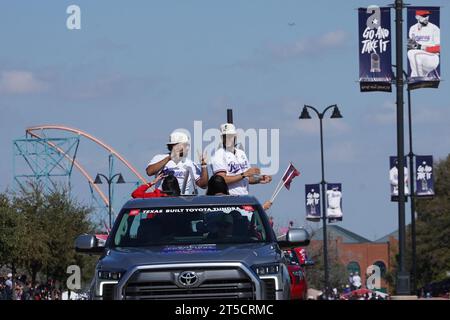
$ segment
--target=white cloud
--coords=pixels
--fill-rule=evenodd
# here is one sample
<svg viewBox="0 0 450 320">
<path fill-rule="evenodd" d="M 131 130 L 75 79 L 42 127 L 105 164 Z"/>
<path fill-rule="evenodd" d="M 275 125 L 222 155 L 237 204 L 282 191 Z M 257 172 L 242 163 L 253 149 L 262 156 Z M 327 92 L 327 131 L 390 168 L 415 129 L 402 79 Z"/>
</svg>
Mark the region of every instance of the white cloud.
<svg viewBox="0 0 450 320">
<path fill-rule="evenodd" d="M 381 125 L 391 125 L 396 123 L 396 106 L 394 102 L 390 101 L 385 101 L 384 103 L 378 106 L 375 106 L 371 112 L 370 111 L 366 117 L 366 118 L 369 122 L 374 124 Z"/>
<path fill-rule="evenodd" d="M 320 37 L 319 38 L 317 42 L 319 45 L 319 49 L 334 47 L 338 47 L 342 45 L 346 39 L 347 38 L 347 34 L 342 30 L 335 30 L 337 31 L 332 31 L 327 33 Z"/>
<path fill-rule="evenodd" d="M 242 59 L 231 65 L 233 67 L 255 70 L 256 71 L 266 72 L 270 71 L 271 65 L 277 62 L 293 59 L 306 55 L 318 55 L 325 54 L 331 50 L 344 46 L 349 35 L 344 30 L 337 30 L 335 31 L 331 31 L 321 35 L 299 39 L 293 42 L 287 43 L 280 43 L 270 42 L 260 47 L 253 50 L 249 57 Z"/>
<path fill-rule="evenodd" d="M 24 94 L 37 93 L 42 92 L 47 90 L 49 86 L 46 82 L 39 79 L 31 72 L 27 71 L 15 70 L 9 71 L 2 71 L 0 78 L 0 93 L 11 94 Z"/>
</svg>

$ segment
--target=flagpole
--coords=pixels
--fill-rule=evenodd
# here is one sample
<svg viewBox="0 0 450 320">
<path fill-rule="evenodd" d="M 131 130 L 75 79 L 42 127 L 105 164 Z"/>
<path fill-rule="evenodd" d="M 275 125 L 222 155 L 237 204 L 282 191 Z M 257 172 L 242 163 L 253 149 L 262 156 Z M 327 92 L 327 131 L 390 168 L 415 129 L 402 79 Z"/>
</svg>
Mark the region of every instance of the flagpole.
<svg viewBox="0 0 450 320">
<path fill-rule="evenodd" d="M 272 197 L 270 200 L 271 203 L 273 203 L 275 199 L 278 195 L 282 189 L 284 185 L 284 183 Z"/>
<path fill-rule="evenodd" d="M 280 190 L 282 187 L 282 179 L 281 179 L 274 191 L 272 195 L 271 199 L 274 199 L 279 189 Z M 272 203 L 272 200 L 271 201 Z"/>
<path fill-rule="evenodd" d="M 289 164 L 283 175 L 281 177 L 279 182 L 276 187 L 272 196 L 271 199 L 275 199 L 273 198 L 277 196 L 274 194 L 276 194 L 278 190 L 282 188 L 284 184 L 283 183 L 283 179 L 282 179 L 286 173 L 287 173 L 289 169 L 292 164 L 292 162 L 289 162 Z"/>
<path fill-rule="evenodd" d="M 288 180 L 289 182 L 289 180 L 295 172 L 294 170 L 283 183 L 278 190 L 275 195 L 271 198 L 270 202 L 272 202 L 273 204 L 273 202 L 279 193 L 285 185 Z"/>
</svg>

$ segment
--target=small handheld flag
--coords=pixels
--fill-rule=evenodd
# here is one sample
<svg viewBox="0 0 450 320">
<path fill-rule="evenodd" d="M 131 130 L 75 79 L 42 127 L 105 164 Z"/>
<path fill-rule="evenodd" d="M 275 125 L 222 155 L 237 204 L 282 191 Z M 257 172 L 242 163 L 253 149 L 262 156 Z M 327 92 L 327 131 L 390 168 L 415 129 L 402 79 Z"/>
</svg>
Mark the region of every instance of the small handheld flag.
<svg viewBox="0 0 450 320">
<path fill-rule="evenodd" d="M 295 177 L 300 175 L 300 172 L 294 167 L 292 163 L 290 163 L 288 167 L 277 186 L 271 199 L 270 202 L 274 203 L 273 202 L 281 190 L 284 185 L 286 189 L 290 190 L 290 185 L 292 181 Z"/>
</svg>

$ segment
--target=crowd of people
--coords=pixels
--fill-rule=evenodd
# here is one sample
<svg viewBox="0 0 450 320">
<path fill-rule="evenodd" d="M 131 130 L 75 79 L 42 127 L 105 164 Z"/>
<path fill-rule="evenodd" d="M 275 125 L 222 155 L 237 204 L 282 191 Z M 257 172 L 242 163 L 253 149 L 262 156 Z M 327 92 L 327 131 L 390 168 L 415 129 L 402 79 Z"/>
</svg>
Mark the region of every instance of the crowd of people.
<svg viewBox="0 0 450 320">
<path fill-rule="evenodd" d="M 14 279 L 12 274 L 9 273 L 5 276 L 0 276 L 0 300 L 61 300 L 62 298 L 61 291 L 56 286 L 54 280 L 50 279 L 45 283 L 36 282 L 32 284 L 32 282 L 28 280 L 26 275 L 22 275 Z"/>
<path fill-rule="evenodd" d="M 349 284 L 339 289 L 335 288 L 331 289 L 327 288 L 322 291 L 320 295 L 317 296 L 317 300 L 386 300 L 387 298 L 386 296 L 374 291 L 366 290 L 366 289 L 350 291 Z"/>
<path fill-rule="evenodd" d="M 341 288 L 325 288 L 317 298 L 319 300 L 386 300 L 388 296 L 382 292 L 374 291 L 369 290 L 362 287 L 362 281 L 358 271 L 349 273 L 349 275 L 347 284 L 342 286 Z"/>
</svg>

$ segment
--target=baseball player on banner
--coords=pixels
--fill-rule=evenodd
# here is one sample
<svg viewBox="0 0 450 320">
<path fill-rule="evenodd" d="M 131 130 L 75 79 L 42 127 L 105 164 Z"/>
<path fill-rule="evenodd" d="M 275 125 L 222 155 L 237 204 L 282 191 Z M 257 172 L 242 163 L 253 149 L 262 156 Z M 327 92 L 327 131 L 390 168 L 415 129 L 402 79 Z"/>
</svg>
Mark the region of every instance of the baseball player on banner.
<svg viewBox="0 0 450 320">
<path fill-rule="evenodd" d="M 417 23 L 411 26 L 408 33 L 408 42 L 407 46 L 408 52 L 408 56 L 411 72 L 410 77 L 434 78 L 435 80 L 439 80 L 439 75 L 437 69 L 440 62 L 440 28 L 436 25 L 430 22 L 429 18 L 432 11 L 428 10 L 415 10 L 415 18 L 417 19 Z"/>
</svg>

